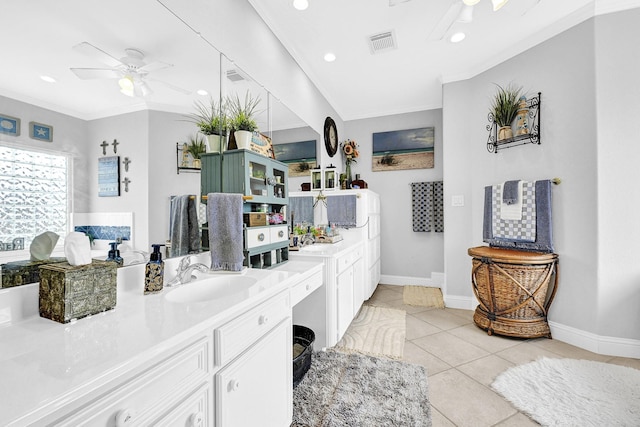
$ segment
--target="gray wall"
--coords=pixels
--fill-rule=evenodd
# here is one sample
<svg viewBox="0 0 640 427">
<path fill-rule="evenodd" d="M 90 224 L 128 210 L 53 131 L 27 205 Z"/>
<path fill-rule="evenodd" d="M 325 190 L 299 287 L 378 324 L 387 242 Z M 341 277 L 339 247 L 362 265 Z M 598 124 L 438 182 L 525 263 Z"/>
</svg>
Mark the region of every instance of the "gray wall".
<svg viewBox="0 0 640 427">
<path fill-rule="evenodd" d="M 445 227 L 445 233 L 417 233 L 412 231 L 411 189 L 410 183 L 415 182 L 443 180 L 443 144 L 442 109 L 433 110 L 345 122 L 345 132 L 339 135 L 339 140 L 351 139 L 356 141 L 359 145 L 360 156 L 352 167 L 352 175 L 360 174 L 362 179 L 366 181 L 370 190 L 380 194 L 381 204 L 381 275 L 386 276 L 394 276 L 430 279 L 433 272 L 440 273 L 444 272 L 444 236 L 449 230 Z M 380 172 L 372 172 L 372 134 L 378 132 L 426 127 L 435 127 L 435 149 L 434 168 Z M 344 160 L 337 154 L 333 161 L 344 168 Z M 448 185 L 445 179 L 444 187 Z"/>
<path fill-rule="evenodd" d="M 638 71 L 639 48 L 630 40 L 637 40 L 640 13 L 637 9 L 589 20 L 467 81 L 445 84 L 444 89 L 444 165 L 445 199 L 457 194 L 465 195 L 466 205 L 460 209 L 445 205 L 445 250 L 446 292 L 453 301 L 473 300 L 470 282 L 470 260 L 466 249 L 482 244 L 483 187 L 514 178 L 532 180 L 559 177 L 563 183 L 553 188 L 553 220 L 555 248 L 560 257 L 560 286 L 548 318 L 559 326 L 601 336 L 640 339 L 638 311 L 640 296 L 637 285 L 640 274 L 637 261 L 640 254 L 634 242 L 633 220 L 640 203 L 629 184 L 638 181 L 640 173 L 634 163 L 638 158 L 637 129 L 631 129 L 635 120 L 622 119 L 638 116 L 638 89 L 634 86 Z M 486 151 L 486 118 L 495 83 L 503 85 L 512 81 L 532 92 L 542 91 L 542 144 L 517 147 L 491 154 Z M 621 61 L 628 61 L 626 66 L 620 67 Z M 623 35 L 631 38 L 624 42 Z"/>
</svg>

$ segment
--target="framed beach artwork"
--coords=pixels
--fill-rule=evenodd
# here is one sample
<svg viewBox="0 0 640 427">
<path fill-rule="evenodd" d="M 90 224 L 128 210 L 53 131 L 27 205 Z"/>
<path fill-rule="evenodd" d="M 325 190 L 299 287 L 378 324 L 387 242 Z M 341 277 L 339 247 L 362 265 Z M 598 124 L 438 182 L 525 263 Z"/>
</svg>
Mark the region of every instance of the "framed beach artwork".
<svg viewBox="0 0 640 427">
<path fill-rule="evenodd" d="M 289 177 L 293 177 L 308 176 L 311 169 L 315 168 L 317 164 L 316 153 L 316 140 L 310 140 L 298 142 L 273 145 L 276 160 L 280 161 L 288 165 Z"/>
<path fill-rule="evenodd" d="M 423 128 L 373 133 L 373 142 L 372 171 L 386 171 L 412 169 L 434 168 L 434 127 Z"/>
<path fill-rule="evenodd" d="M 14 136 L 20 136 L 20 119 L 3 114 L 0 114 L 0 133 L 6 134 Z"/>
</svg>

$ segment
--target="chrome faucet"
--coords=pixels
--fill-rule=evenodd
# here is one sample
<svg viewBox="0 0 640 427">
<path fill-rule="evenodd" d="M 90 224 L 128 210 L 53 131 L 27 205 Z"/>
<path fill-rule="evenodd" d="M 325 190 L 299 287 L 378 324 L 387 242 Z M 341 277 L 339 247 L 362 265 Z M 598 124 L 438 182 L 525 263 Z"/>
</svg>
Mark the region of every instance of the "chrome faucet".
<svg viewBox="0 0 640 427">
<path fill-rule="evenodd" d="M 191 264 L 191 256 L 185 256 L 180 262 L 176 271 L 177 273 L 176 277 L 166 284 L 166 286 L 172 286 L 189 283 L 195 277 L 192 273 L 196 270 L 205 273 L 210 273 L 211 271 L 209 267 L 202 263 Z"/>
</svg>

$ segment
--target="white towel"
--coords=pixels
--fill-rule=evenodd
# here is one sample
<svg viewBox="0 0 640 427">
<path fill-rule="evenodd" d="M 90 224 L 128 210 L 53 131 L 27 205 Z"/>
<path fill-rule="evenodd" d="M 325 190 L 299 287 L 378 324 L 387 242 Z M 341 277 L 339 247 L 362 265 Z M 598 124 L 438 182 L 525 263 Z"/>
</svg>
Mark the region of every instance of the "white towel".
<svg viewBox="0 0 640 427">
<path fill-rule="evenodd" d="M 509 204 L 505 203 L 503 197 L 500 197 L 500 216 L 502 220 L 516 220 L 520 221 L 522 218 L 523 194 L 523 185 L 524 181 L 520 180 L 518 183 L 518 195 L 516 203 Z M 500 194 L 502 194 L 504 187 L 504 182 L 500 187 Z"/>
</svg>

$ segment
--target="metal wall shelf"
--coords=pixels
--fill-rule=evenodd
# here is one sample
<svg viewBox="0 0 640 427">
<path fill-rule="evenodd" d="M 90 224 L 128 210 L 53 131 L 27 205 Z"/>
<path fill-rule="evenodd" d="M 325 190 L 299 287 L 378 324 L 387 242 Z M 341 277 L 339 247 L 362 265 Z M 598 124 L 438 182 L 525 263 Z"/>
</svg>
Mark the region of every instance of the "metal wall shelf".
<svg viewBox="0 0 640 427">
<path fill-rule="evenodd" d="M 504 149 L 527 144 L 540 144 L 540 116 L 541 92 L 538 92 L 538 96 L 527 99 L 527 107 L 529 110 L 527 116 L 527 125 L 528 133 L 523 134 L 500 140 L 498 140 L 498 127 L 492 112 L 488 114 L 488 118 L 489 124 L 485 127 L 489 133 L 487 144 L 487 150 L 492 153 L 497 153 L 499 148 Z"/>
</svg>

